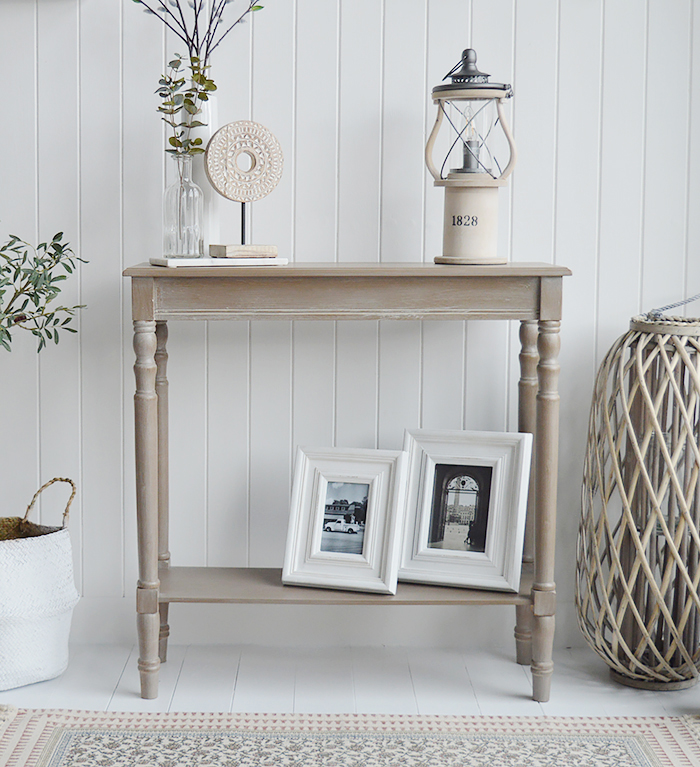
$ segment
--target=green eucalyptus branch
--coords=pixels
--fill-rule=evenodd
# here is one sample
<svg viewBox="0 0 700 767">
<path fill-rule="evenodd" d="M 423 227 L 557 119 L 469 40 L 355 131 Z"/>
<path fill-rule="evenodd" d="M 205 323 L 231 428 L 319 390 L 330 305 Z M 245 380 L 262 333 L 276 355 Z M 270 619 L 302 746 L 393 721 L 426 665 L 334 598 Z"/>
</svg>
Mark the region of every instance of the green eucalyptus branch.
<svg viewBox="0 0 700 767">
<path fill-rule="evenodd" d="M 197 117 L 202 111 L 202 103 L 208 100 L 210 93 L 216 90 L 216 84 L 208 77 L 198 57 L 191 57 L 186 65 L 184 57 L 176 53 L 174 60 L 169 62 L 169 69 L 159 82 L 159 88 L 156 92 L 163 100 L 157 110 L 163 115 L 162 120 L 172 129 L 168 141 L 170 148 L 165 151 L 172 154 L 200 154 L 204 152 L 202 138 L 192 138 L 191 133 L 193 129 L 205 125 Z M 183 67 L 189 68 L 189 77 L 184 77 Z"/>
<path fill-rule="evenodd" d="M 223 20 L 225 9 L 234 0 L 187 0 L 131 0 L 143 7 L 146 12 L 157 17 L 187 46 L 188 59 L 178 54 L 169 62 L 167 73 L 161 76 L 156 93 L 161 97 L 161 104 L 157 109 L 171 129 L 166 152 L 177 154 L 198 154 L 204 152 L 201 139 L 191 137 L 192 129 L 206 124 L 195 118 L 201 113 L 202 102 L 206 102 L 216 86 L 208 73 L 210 56 L 226 36 L 251 13 L 263 9 L 255 0 L 246 0 L 245 10 L 224 30 Z M 192 13 L 186 14 L 182 2 L 187 2 Z"/>
<path fill-rule="evenodd" d="M 38 339 L 37 352 L 41 351 L 48 341 L 59 342 L 59 331 L 78 332 L 69 325 L 76 311 L 84 305 L 68 307 L 51 305 L 61 291 L 61 284 L 74 270 L 77 262 L 86 262 L 76 256 L 67 243 L 62 243 L 63 233 L 58 232 L 49 243 L 41 243 L 35 248 L 14 235 L 5 243 L 0 246 L 0 345 L 10 352 L 12 339 L 11 328 L 18 327 L 29 331 Z"/>
</svg>

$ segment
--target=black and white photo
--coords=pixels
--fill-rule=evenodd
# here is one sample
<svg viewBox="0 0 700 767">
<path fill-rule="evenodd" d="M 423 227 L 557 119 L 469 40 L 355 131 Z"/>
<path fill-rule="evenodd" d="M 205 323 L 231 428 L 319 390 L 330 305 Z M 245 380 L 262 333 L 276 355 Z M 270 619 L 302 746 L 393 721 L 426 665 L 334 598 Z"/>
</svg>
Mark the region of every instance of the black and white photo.
<svg viewBox="0 0 700 767">
<path fill-rule="evenodd" d="M 485 552 L 486 536 L 488 520 L 492 468 L 487 466 L 467 466 L 443 464 L 436 464 L 435 471 L 433 501 L 428 545 L 432 548 L 466 551 Z"/>
<path fill-rule="evenodd" d="M 285 584 L 396 594 L 405 509 L 406 475 L 406 453 L 399 450 L 385 450 L 330 448 L 309 449 L 299 447 L 297 452 L 292 491 L 289 525 L 282 579 Z"/>
<path fill-rule="evenodd" d="M 404 539 L 399 579 L 412 582 L 511 591 L 519 590 L 527 502 L 532 435 L 523 433 L 412 430 L 405 433 L 404 448 L 408 455 L 407 505 Z"/>
<path fill-rule="evenodd" d="M 363 549 L 364 535 L 370 486 L 366 483 L 354 482 L 329 482 L 327 486 L 326 499 L 324 510 L 323 529 L 321 540 L 321 550 L 354 554 L 361 554 Z"/>
</svg>

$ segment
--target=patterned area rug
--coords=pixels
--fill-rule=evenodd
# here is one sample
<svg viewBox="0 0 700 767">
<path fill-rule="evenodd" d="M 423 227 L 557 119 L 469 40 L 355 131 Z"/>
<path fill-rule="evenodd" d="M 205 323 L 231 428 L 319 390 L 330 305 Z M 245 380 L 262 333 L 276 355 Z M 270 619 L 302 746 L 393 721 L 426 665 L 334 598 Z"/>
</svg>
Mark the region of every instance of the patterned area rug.
<svg viewBox="0 0 700 767">
<path fill-rule="evenodd" d="M 62 711 L 30 711 L 0 706 L 0 767 L 250 767 L 478 767 L 700 767 L 700 717 L 628 718 L 550 718 L 350 715 L 145 714 Z"/>
</svg>

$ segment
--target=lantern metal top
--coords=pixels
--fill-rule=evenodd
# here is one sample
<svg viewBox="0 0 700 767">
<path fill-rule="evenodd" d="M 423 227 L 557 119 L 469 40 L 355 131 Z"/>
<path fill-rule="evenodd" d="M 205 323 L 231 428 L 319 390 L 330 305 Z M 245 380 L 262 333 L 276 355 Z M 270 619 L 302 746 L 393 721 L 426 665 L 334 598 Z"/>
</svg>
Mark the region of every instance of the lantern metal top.
<svg viewBox="0 0 700 767">
<path fill-rule="evenodd" d="M 495 83 L 489 82 L 489 74 L 480 71 L 476 66 L 477 56 L 475 49 L 468 48 L 463 51 L 461 59 L 442 80 L 451 79 L 451 83 L 437 86 L 432 89 L 433 99 L 462 98 L 508 98 L 513 96 L 511 84 Z"/>
</svg>

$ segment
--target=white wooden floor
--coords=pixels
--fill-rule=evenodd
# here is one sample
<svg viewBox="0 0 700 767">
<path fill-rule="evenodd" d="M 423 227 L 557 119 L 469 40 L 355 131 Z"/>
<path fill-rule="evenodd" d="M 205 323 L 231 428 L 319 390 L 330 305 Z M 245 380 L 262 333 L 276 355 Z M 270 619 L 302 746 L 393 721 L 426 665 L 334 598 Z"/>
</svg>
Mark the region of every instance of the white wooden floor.
<svg viewBox="0 0 700 767">
<path fill-rule="evenodd" d="M 622 686 L 610 680 L 605 665 L 588 649 L 558 651 L 551 700 L 544 704 L 531 701 L 529 669 L 516 665 L 509 650 L 463 652 L 394 647 L 279 650 L 275 648 L 228 646 L 171 646 L 168 662 L 162 667 L 160 695 L 156 701 L 144 701 L 138 696 L 137 647 L 92 645 L 73 646 L 69 669 L 57 679 L 0 693 L 0 702 L 21 707 L 127 711 L 230 711 L 288 713 L 363 713 L 558 716 L 650 716 L 700 714 L 700 686 L 679 692 L 646 692 Z"/>
</svg>

